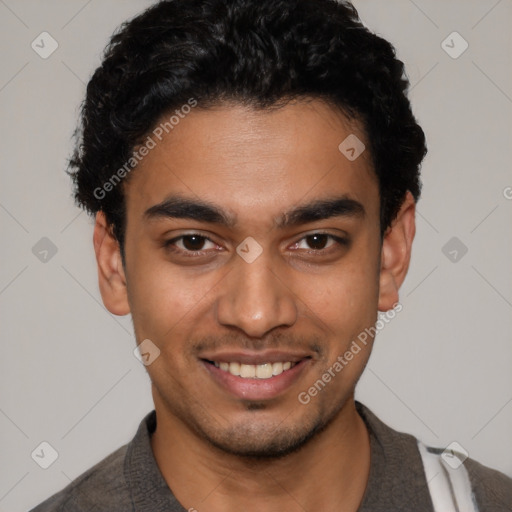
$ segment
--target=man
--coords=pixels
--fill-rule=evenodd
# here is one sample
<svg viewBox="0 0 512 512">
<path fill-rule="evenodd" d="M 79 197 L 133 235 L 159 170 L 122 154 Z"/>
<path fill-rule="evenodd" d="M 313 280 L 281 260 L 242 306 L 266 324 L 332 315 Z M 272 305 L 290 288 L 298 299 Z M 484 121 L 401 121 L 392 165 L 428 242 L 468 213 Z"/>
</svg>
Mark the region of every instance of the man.
<svg viewBox="0 0 512 512">
<path fill-rule="evenodd" d="M 88 85 L 77 149 L 70 163 L 78 203 L 96 217 L 94 240 L 101 294 L 106 308 L 115 315 L 132 315 L 136 339 L 151 379 L 155 410 L 146 416 L 133 440 L 99 463 L 34 511 L 311 511 L 512 511 L 512 479 L 471 459 L 452 465 L 411 436 L 393 431 L 354 398 L 354 389 L 371 353 L 379 313 L 391 315 L 400 306 L 398 292 L 407 272 L 415 230 L 415 206 L 420 194 L 419 168 L 426 151 L 425 138 L 410 109 L 403 66 L 389 43 L 366 30 L 351 5 L 330 0 L 170 0 L 159 3 L 125 25 L 113 38 L 103 61 Z"/>
</svg>

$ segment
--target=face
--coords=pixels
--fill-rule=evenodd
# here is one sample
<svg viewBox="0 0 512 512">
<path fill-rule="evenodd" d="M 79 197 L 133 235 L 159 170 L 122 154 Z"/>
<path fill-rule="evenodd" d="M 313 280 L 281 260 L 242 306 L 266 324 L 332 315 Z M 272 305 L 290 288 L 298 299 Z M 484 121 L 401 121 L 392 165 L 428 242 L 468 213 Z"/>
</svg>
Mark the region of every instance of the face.
<svg viewBox="0 0 512 512">
<path fill-rule="evenodd" d="M 152 381 L 156 412 L 223 451 L 240 455 L 276 456 L 295 450 L 340 415 L 368 359 L 372 343 L 371 339 L 306 405 L 300 399 L 350 347 L 362 331 L 374 325 L 378 309 L 388 310 L 397 299 L 396 291 L 406 271 L 404 232 L 413 228 L 391 230 L 381 246 L 378 185 L 367 150 L 351 162 L 337 146 L 352 133 L 369 146 L 361 129 L 319 100 L 294 103 L 275 111 L 258 111 L 231 104 L 209 110 L 193 109 L 141 162 L 125 186 L 127 215 L 124 269 L 120 264 L 119 250 L 98 219 L 95 236 L 103 299 L 109 310 L 120 315 L 131 312 L 138 344 L 148 338 L 161 352 L 147 368 Z"/>
</svg>

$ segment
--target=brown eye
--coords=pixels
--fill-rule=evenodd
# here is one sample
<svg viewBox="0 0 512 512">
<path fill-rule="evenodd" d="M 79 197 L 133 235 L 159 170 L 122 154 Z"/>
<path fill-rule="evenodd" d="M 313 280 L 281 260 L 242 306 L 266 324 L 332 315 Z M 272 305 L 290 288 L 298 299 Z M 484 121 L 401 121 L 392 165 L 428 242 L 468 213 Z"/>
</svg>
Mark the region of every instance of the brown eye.
<svg viewBox="0 0 512 512">
<path fill-rule="evenodd" d="M 182 244 L 185 249 L 191 251 L 199 251 L 203 249 L 206 239 L 205 237 L 194 235 L 188 235 L 182 237 Z"/>
<path fill-rule="evenodd" d="M 310 248 L 316 250 L 320 250 L 325 249 L 326 246 L 330 237 L 329 235 L 323 234 L 315 234 L 305 237 L 305 238 Z"/>
<path fill-rule="evenodd" d="M 313 233 L 303 237 L 294 245 L 294 249 L 301 249 L 313 253 L 317 252 L 320 254 L 329 252 L 332 248 L 334 251 L 336 245 L 341 246 L 348 246 L 348 240 L 344 238 L 339 237 L 326 233 Z"/>
<path fill-rule="evenodd" d="M 203 252 L 210 252 L 209 249 L 217 247 L 215 243 L 211 241 L 208 237 L 197 234 L 190 234 L 186 235 L 183 235 L 167 241 L 164 244 L 165 247 L 173 252 L 185 255 L 194 255 Z M 212 247 L 207 247 L 209 243 Z"/>
</svg>

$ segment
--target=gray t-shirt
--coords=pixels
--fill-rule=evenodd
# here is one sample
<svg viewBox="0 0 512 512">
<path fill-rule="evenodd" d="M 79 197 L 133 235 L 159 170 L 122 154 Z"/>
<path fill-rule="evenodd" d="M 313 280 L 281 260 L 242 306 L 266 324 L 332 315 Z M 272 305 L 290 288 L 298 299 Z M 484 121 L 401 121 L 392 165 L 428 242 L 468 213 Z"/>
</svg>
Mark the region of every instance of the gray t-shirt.
<svg viewBox="0 0 512 512">
<path fill-rule="evenodd" d="M 135 436 L 130 443 L 120 448 L 78 477 L 62 490 L 35 508 L 30 512 L 187 512 L 185 508 L 176 500 L 159 470 L 151 449 L 150 438 L 156 427 L 156 414 L 154 410 L 142 420 Z M 434 512 L 416 440 L 413 436 L 395 431 L 379 420 L 366 406 L 356 401 L 356 406 L 369 431 L 371 447 L 371 463 L 368 484 L 358 512 L 398 512 L 403 511 Z M 464 461 L 481 512 L 512 512 L 512 479 L 500 472 L 484 466 L 469 458 Z"/>
</svg>

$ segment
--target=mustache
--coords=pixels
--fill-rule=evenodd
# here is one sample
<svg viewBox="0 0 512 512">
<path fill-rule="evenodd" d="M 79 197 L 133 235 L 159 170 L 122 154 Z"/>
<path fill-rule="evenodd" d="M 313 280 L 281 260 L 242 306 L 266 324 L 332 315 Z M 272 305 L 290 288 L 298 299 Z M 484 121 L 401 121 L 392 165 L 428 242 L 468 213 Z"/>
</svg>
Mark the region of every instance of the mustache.
<svg viewBox="0 0 512 512">
<path fill-rule="evenodd" d="M 196 341 L 192 341 L 190 346 L 192 351 L 197 354 L 205 351 L 246 349 L 255 352 L 267 350 L 287 350 L 292 351 L 297 350 L 313 352 L 319 356 L 324 354 L 325 341 L 321 338 L 317 336 L 311 336 L 309 337 L 292 335 L 281 333 L 276 333 L 260 338 L 249 338 L 238 335 L 223 334 L 218 336 L 210 335 L 202 337 Z"/>
</svg>

